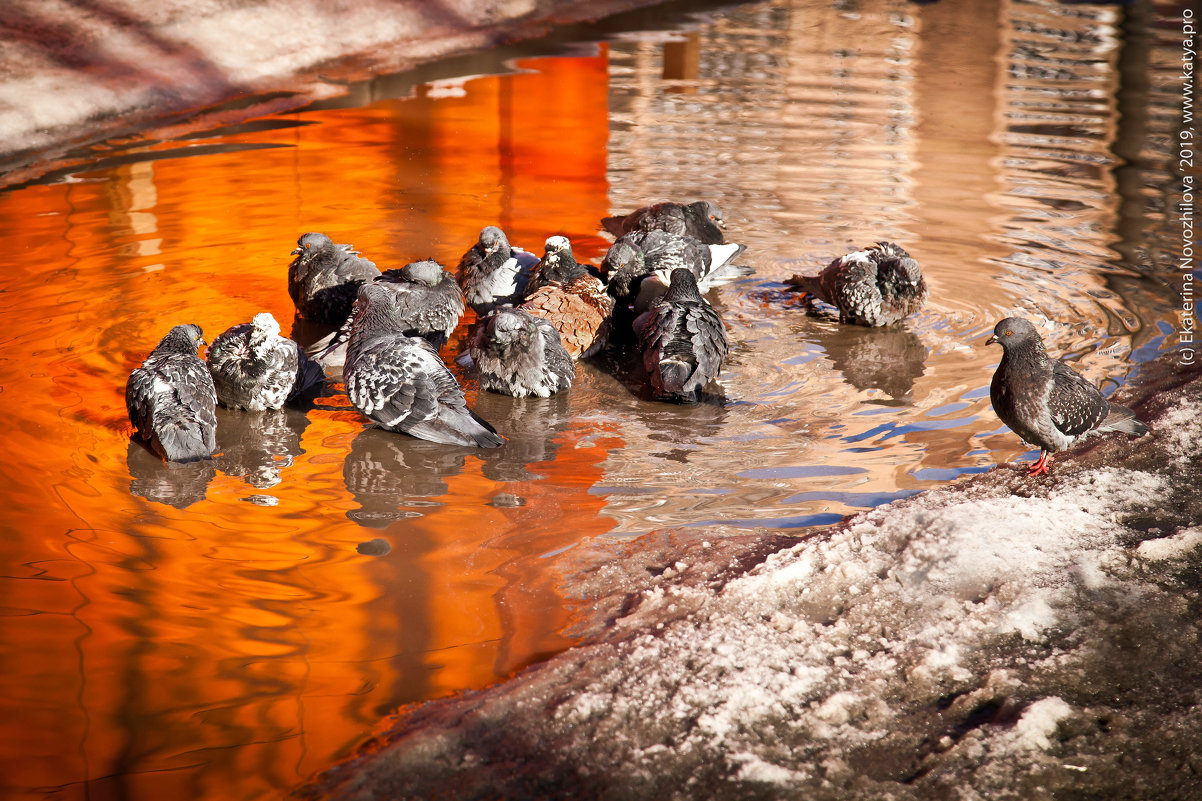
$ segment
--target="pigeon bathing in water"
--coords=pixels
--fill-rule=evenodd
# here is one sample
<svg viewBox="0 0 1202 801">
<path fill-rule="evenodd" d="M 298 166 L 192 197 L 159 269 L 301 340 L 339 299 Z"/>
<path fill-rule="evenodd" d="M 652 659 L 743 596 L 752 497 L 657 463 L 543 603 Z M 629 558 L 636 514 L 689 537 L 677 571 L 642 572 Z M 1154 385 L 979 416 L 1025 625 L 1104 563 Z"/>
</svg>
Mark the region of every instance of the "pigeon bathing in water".
<svg viewBox="0 0 1202 801">
<path fill-rule="evenodd" d="M 556 330 L 548 321 L 519 308 L 502 307 L 492 311 L 475 327 L 469 346 L 469 352 L 479 373 L 480 388 L 516 397 L 546 397 L 571 387 L 574 376 L 575 367 Z"/>
<path fill-rule="evenodd" d="M 487 225 L 481 232 L 477 243 L 470 248 L 461 259 L 456 275 L 459 284 L 463 290 L 467 303 L 480 317 L 500 305 L 515 305 L 521 301 L 532 269 L 538 261 L 537 257 L 519 248 L 512 247 L 501 228 Z"/>
<path fill-rule="evenodd" d="M 324 383 L 324 375 L 320 367 L 303 353 L 294 341 L 280 336 L 280 325 L 269 312 L 256 314 L 251 323 L 235 325 L 214 339 L 206 352 L 206 358 L 215 386 L 219 403 L 229 408 L 257 411 L 280 409 L 288 401 Z"/>
<path fill-rule="evenodd" d="M 169 461 L 184 462 L 208 458 L 216 448 L 216 391 L 208 369 L 197 353 L 198 347 L 205 344 L 200 326 L 188 324 L 173 327 L 153 350 L 140 367 L 134 369 L 126 384 L 126 402 L 129 416 L 137 432 L 156 454 Z"/>
<path fill-rule="evenodd" d="M 298 238 L 298 247 L 291 252 L 296 257 L 290 265 L 288 275 L 288 290 L 298 312 L 303 318 L 338 327 L 346 320 L 360 285 L 379 276 L 380 272 L 372 262 L 359 256 L 350 245 L 333 243 L 327 235 L 319 233 L 307 233 Z"/>
<path fill-rule="evenodd" d="M 988 343 L 1000 343 L 1003 348 L 1002 359 L 992 379 L 990 396 L 994 410 L 1000 419 L 1025 441 L 1042 449 L 1039 460 L 1030 467 L 1029 475 L 1047 475 L 1051 454 L 1066 449 L 1078 439 L 1094 432 L 1116 431 L 1141 436 L 1149 431 L 1147 426 L 1136 418 L 1132 409 L 1109 402 L 1096 387 L 1068 366 L 1048 356 L 1040 337 L 1030 322 L 1021 318 L 1006 318 L 998 323 Z"/>
<path fill-rule="evenodd" d="M 518 307 L 547 320 L 558 332 L 563 344 L 572 359 L 588 357 L 601 350 L 607 344 L 614 303 L 600 280 L 589 273 L 587 269 L 575 261 L 567 237 L 553 236 L 546 240 L 546 254 L 531 278 L 532 290 L 528 290 L 525 301 Z"/>
<path fill-rule="evenodd" d="M 702 388 L 719 374 L 729 346 L 723 323 L 712 307 L 701 297 L 695 276 L 687 268 L 678 268 L 672 271 L 668 290 L 652 308 L 634 321 L 645 367 L 657 399 L 695 402 Z"/>
<path fill-rule="evenodd" d="M 890 325 L 921 309 L 927 297 L 927 288 L 918 264 L 904 249 L 890 242 L 880 242 L 873 246 L 835 259 L 817 276 L 796 275 L 785 282 L 838 308 L 840 322 L 873 327 Z"/>
<path fill-rule="evenodd" d="M 382 284 L 373 282 L 361 286 L 352 314 L 344 373 L 347 395 L 357 410 L 384 428 L 434 442 L 482 447 L 499 447 L 505 442 L 491 426 L 468 408 L 460 385 L 427 340 L 398 333 L 397 295 Z"/>
<path fill-rule="evenodd" d="M 733 265 L 732 260 L 745 250 L 745 246 L 736 244 L 707 245 L 692 237 L 658 231 L 634 231 L 623 236 L 609 249 L 602 263 L 601 272 L 607 277 L 609 294 L 621 304 L 636 303 L 641 291 L 645 299 L 636 306 L 649 307 L 654 297 L 666 290 L 671 271 L 679 267 L 687 268 L 694 273 L 701 292 L 751 272 L 749 269 Z M 659 286 L 650 299 L 642 286 L 644 279 L 659 273 Z"/>
<path fill-rule="evenodd" d="M 698 201 L 687 205 L 671 202 L 663 202 L 643 207 L 626 215 L 603 218 L 601 222 L 606 231 L 618 238 L 632 231 L 641 230 L 646 231 L 661 230 L 680 235 L 690 236 L 705 244 L 723 244 L 725 240 L 722 231 L 726 227 L 721 211 L 717 205 L 709 201 Z"/>
</svg>

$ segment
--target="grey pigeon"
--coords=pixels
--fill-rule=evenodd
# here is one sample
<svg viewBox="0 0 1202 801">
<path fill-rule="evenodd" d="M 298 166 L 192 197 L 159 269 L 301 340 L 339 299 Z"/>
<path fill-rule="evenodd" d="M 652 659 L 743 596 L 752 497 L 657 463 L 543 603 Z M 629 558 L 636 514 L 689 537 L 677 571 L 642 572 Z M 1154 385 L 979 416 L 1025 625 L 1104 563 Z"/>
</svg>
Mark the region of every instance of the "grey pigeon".
<svg viewBox="0 0 1202 801">
<path fill-rule="evenodd" d="M 398 296 L 384 285 L 373 282 L 362 285 L 353 310 L 344 374 L 347 393 L 352 405 L 364 415 L 384 428 L 434 442 L 483 447 L 499 447 L 505 442 L 489 424 L 469 409 L 457 380 L 438 356 L 438 352 L 426 339 L 399 334 Z"/>
<path fill-rule="evenodd" d="M 796 275 L 785 281 L 838 309 L 840 322 L 873 327 L 890 325 L 920 310 L 925 302 L 928 291 L 918 263 L 903 249 L 894 243 L 882 241 L 870 247 L 836 258 L 817 276 Z"/>
<path fill-rule="evenodd" d="M 154 452 L 168 461 L 185 462 L 208 458 L 216 448 L 216 391 L 208 369 L 196 352 L 204 343 L 200 326 L 186 324 L 174 326 L 152 351 L 141 366 L 132 371 L 126 385 L 126 404 L 130 419 L 138 433 Z"/>
<path fill-rule="evenodd" d="M 340 326 L 348 316 L 360 285 L 381 275 L 374 263 L 360 256 L 350 245 L 333 243 L 326 234 L 310 232 L 298 238 L 298 247 L 291 252 L 296 257 L 289 266 L 288 279 L 288 290 L 298 312 L 304 318 L 333 326 Z"/>
<path fill-rule="evenodd" d="M 1002 359 L 992 379 L 990 396 L 993 407 L 1000 420 L 1027 442 L 1041 448 L 1040 458 L 1028 469 L 1031 476 L 1047 474 L 1052 454 L 1066 449 L 1078 439 L 1095 432 L 1116 431 L 1141 436 L 1149 430 L 1129 408 L 1108 401 L 1096 387 L 1067 365 L 1048 356 L 1040 336 L 1028 320 L 1012 317 L 999 321 L 987 343 L 1001 343 L 1003 350 Z"/>
<path fill-rule="evenodd" d="M 456 277 L 464 293 L 468 305 L 481 317 L 497 306 L 518 304 L 524 295 L 530 273 L 539 260 L 536 256 L 519 248 L 512 247 L 503 231 L 496 226 L 487 226 L 481 230 L 478 241 L 462 257 L 457 270 Z"/>
<path fill-rule="evenodd" d="M 479 373 L 480 388 L 516 397 L 546 397 L 571 387 L 575 370 L 574 363 L 562 344 L 559 333 L 548 321 L 522 309 L 502 307 L 495 309 L 482 319 L 473 332 L 468 350 Z"/>
<path fill-rule="evenodd" d="M 668 290 L 648 311 L 635 320 L 634 326 L 637 334 L 644 364 L 656 397 L 666 400 L 683 401 L 697 401 L 702 388 L 719 374 L 729 346 L 724 326 L 719 316 L 701 296 L 695 276 L 687 268 L 678 268 L 672 271 Z"/>
<path fill-rule="evenodd" d="M 395 318 L 400 326 L 399 333 L 425 338 L 437 349 L 442 347 L 456 328 L 465 309 L 464 296 L 454 277 L 432 259 L 408 264 L 401 268 L 387 270 L 373 281 L 395 293 Z M 350 327 L 349 317 L 339 330 L 315 342 L 310 348 L 315 360 L 325 369 L 335 373 L 344 366 Z"/>
<path fill-rule="evenodd" d="M 574 360 L 596 354 L 607 344 L 615 301 L 607 294 L 603 282 L 574 260 L 568 239 L 561 236 L 551 236 L 546 243 L 546 254 L 533 274 L 525 299 L 519 307 L 547 320 L 558 332 L 564 347 Z"/>
<path fill-rule="evenodd" d="M 254 316 L 251 322 L 235 325 L 216 337 L 206 352 L 206 358 L 215 386 L 219 403 L 229 408 L 257 411 L 280 409 L 288 401 L 324 383 L 324 374 L 319 366 L 306 356 L 294 341 L 280 336 L 280 325 L 270 313 L 263 312 Z"/>
<path fill-rule="evenodd" d="M 745 250 L 745 246 L 736 244 L 707 245 L 691 237 L 658 230 L 652 231 L 639 230 L 624 235 L 611 246 L 602 263 L 601 271 L 608 281 L 607 291 L 620 304 L 634 303 L 638 296 L 644 279 L 658 272 L 662 291 L 666 291 L 671 271 L 679 267 L 687 268 L 694 274 L 702 291 L 749 273 L 748 269 L 733 265 L 732 260 Z"/>
<path fill-rule="evenodd" d="M 688 235 L 706 244 L 723 244 L 725 223 L 721 211 L 717 205 L 709 201 L 697 201 L 688 205 L 672 202 L 662 202 L 646 206 L 628 214 L 603 218 L 601 222 L 604 228 L 616 238 L 636 230 L 661 230 L 680 235 Z"/>
</svg>

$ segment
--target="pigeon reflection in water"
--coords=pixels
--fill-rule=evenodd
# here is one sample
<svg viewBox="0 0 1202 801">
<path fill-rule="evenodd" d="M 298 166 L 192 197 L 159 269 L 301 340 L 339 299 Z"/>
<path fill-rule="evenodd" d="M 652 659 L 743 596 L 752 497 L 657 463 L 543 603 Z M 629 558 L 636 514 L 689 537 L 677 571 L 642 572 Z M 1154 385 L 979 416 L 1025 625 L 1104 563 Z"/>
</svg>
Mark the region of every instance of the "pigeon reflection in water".
<svg viewBox="0 0 1202 801">
<path fill-rule="evenodd" d="M 485 477 L 495 481 L 508 482 L 522 482 L 541 478 L 536 469 L 530 470 L 530 464 L 553 461 L 560 446 L 556 438 L 571 422 L 570 393 L 558 393 L 547 398 L 532 397 L 512 400 L 495 396 L 489 399 L 488 413 L 497 419 L 497 425 L 510 437 L 504 447 L 491 451 L 480 451 L 478 455 L 483 462 L 482 471 Z M 484 407 L 484 401 L 478 401 L 478 407 Z"/>
<path fill-rule="evenodd" d="M 421 516 L 420 507 L 442 504 L 428 499 L 444 496 L 450 491 L 446 480 L 462 472 L 467 454 L 477 450 L 466 446 L 451 446 L 396 435 L 372 426 L 356 436 L 344 461 L 343 476 L 347 489 L 360 507 L 346 512 L 349 519 L 364 526 L 381 529 L 396 521 Z M 417 508 L 403 509 L 404 505 Z"/>
<path fill-rule="evenodd" d="M 130 475 L 130 493 L 139 497 L 179 509 L 184 509 L 197 502 L 205 499 L 209 483 L 217 475 L 217 467 L 213 460 L 201 460 L 189 462 L 167 462 L 148 450 L 141 442 L 131 439 L 127 453 L 127 465 Z"/>
<path fill-rule="evenodd" d="M 880 390 L 895 402 L 884 405 L 909 405 L 912 401 L 912 393 L 915 381 L 924 374 L 928 349 L 918 335 L 902 327 L 874 328 L 843 326 L 834 327 L 814 321 L 793 328 L 802 338 L 815 338 L 833 365 L 842 375 L 846 383 L 858 390 Z"/>
<path fill-rule="evenodd" d="M 305 413 L 296 409 L 287 408 L 260 412 L 241 412 L 218 408 L 218 426 L 217 430 L 218 454 L 214 459 L 219 470 L 229 476 L 242 478 L 251 486 L 260 489 L 270 488 L 280 483 L 285 469 L 292 466 L 295 457 L 302 453 L 301 440 L 310 420 Z"/>
</svg>

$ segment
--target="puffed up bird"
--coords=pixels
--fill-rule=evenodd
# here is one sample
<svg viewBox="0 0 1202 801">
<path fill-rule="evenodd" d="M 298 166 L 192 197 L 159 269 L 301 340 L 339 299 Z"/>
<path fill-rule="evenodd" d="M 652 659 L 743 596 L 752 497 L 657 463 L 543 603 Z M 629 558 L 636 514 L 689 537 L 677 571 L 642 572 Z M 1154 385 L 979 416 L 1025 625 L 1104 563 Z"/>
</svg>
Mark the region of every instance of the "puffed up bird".
<svg viewBox="0 0 1202 801">
<path fill-rule="evenodd" d="M 695 276 L 686 267 L 672 270 L 668 290 L 649 310 L 635 320 L 634 327 L 638 337 L 644 365 L 656 397 L 665 400 L 692 402 L 698 400 L 702 387 L 718 376 L 729 348 L 729 344 L 723 323 L 715 310 L 701 297 Z"/>
<path fill-rule="evenodd" d="M 796 275 L 785 282 L 837 308 L 840 322 L 873 327 L 889 325 L 921 310 L 929 293 L 918 263 L 903 249 L 894 243 L 882 241 L 870 247 L 834 259 L 822 272 L 815 276 Z"/>
<path fill-rule="evenodd" d="M 620 237 L 605 255 L 600 270 L 607 280 L 607 291 L 620 304 L 634 304 L 641 292 L 646 299 L 646 291 L 642 287 L 643 280 L 656 273 L 660 273 L 661 291 L 666 291 L 671 271 L 679 267 L 689 268 L 694 275 L 702 291 L 750 273 L 749 269 L 732 264 L 733 260 L 746 249 L 740 244 L 707 245 L 692 237 L 658 230 L 650 231 L 636 230 Z M 649 306 L 647 299 L 640 306 Z"/>
<path fill-rule="evenodd" d="M 170 462 L 185 462 L 208 458 L 216 448 L 216 391 L 209 370 L 197 354 L 198 348 L 205 344 L 200 327 L 191 323 L 173 327 L 140 366 L 132 371 L 126 384 L 126 403 L 129 417 L 139 435 L 156 454 Z"/>
<path fill-rule="evenodd" d="M 356 409 L 383 428 L 434 442 L 490 448 L 500 446 L 505 443 L 492 426 L 468 408 L 461 387 L 428 340 L 398 333 L 397 296 L 382 284 L 371 282 L 361 287 L 353 310 L 344 373 L 347 395 Z"/>
<path fill-rule="evenodd" d="M 571 387 L 576 367 L 561 342 L 559 334 L 548 321 L 519 308 L 500 307 L 487 314 L 474 329 L 469 345 L 469 352 L 479 375 L 480 388 L 516 397 L 546 397 Z"/>
<path fill-rule="evenodd" d="M 1150 430 L 1129 408 L 1108 401 L 1096 387 L 1067 365 L 1047 355 L 1042 340 L 1033 325 L 1024 318 L 1011 317 L 999 321 L 987 343 L 1000 343 L 1003 349 L 1002 359 L 992 378 L 990 395 L 993 408 L 1000 419 L 1025 441 L 1041 448 L 1040 458 L 1029 469 L 1029 476 L 1047 475 L 1053 453 L 1065 450 L 1079 439 L 1096 432 L 1116 431 L 1141 436 Z"/>
<path fill-rule="evenodd" d="M 533 290 L 528 290 L 525 300 L 519 307 L 547 320 L 558 332 L 564 346 L 573 360 L 590 356 L 600 351 L 607 343 L 615 301 L 607 294 L 604 284 L 574 259 L 569 240 L 562 236 L 552 236 L 546 240 L 546 254 L 532 276 L 531 285 L 538 284 Z"/>
<path fill-rule="evenodd" d="M 296 257 L 289 265 L 288 290 L 298 312 L 304 318 L 332 326 L 340 326 L 347 318 L 360 285 L 381 275 L 373 262 L 359 256 L 350 245 L 333 243 L 326 234 L 310 232 L 298 238 L 298 247 L 291 252 Z"/>
<path fill-rule="evenodd" d="M 221 405 L 231 408 L 258 411 L 280 409 L 287 402 L 321 385 L 325 381 L 321 367 L 307 357 L 293 340 L 280 336 L 280 325 L 268 311 L 254 315 L 252 322 L 235 325 L 216 337 L 206 351 L 206 359 Z"/>
<path fill-rule="evenodd" d="M 496 226 L 487 226 L 481 230 L 478 240 L 462 257 L 458 266 L 456 276 L 468 304 L 480 317 L 498 306 L 505 305 L 515 305 L 521 301 L 532 269 L 538 262 L 538 257 L 522 249 L 511 246 L 504 232 Z"/>
<path fill-rule="evenodd" d="M 628 214 L 602 218 L 603 228 L 616 237 L 620 237 L 634 230 L 661 230 L 680 235 L 688 235 L 706 244 L 723 244 L 725 223 L 720 208 L 712 201 L 698 201 L 688 204 L 662 202 L 642 207 Z"/>
</svg>

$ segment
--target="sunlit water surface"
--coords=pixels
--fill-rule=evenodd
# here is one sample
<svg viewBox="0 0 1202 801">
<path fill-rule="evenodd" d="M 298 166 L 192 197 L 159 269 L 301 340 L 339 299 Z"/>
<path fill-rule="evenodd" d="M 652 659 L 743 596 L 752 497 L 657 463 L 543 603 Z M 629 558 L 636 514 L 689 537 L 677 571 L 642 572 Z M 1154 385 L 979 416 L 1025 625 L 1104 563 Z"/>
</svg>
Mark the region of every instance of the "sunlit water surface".
<svg viewBox="0 0 1202 801">
<path fill-rule="evenodd" d="M 9 260 L 2 281 L 4 459 L 0 785 L 11 796 L 245 799 L 276 795 L 348 753 L 398 706 L 488 684 L 572 643 L 565 557 L 586 542 L 592 558 L 618 558 L 632 537 L 661 528 L 722 524 L 713 534 L 810 528 L 1023 455 L 1025 448 L 991 413 L 987 386 L 999 354 L 983 344 L 996 319 L 1014 312 L 1046 320 L 1045 341 L 1108 391 L 1168 346 L 1176 301 L 1155 273 L 1164 219 L 1152 201 L 1167 182 L 1158 150 L 1174 97 L 1138 82 L 1171 69 L 1169 35 L 1111 6 L 1025 2 L 907 4 L 776 0 L 691 15 L 659 12 L 628 16 L 572 48 L 546 42 L 490 76 L 417 83 L 402 75 L 352 87 L 347 100 L 176 140 L 118 146 L 88 169 L 0 194 Z M 661 198 L 716 200 L 755 275 L 710 294 L 733 340 L 718 399 L 691 407 L 649 402 L 619 354 L 581 365 L 570 395 L 526 402 L 468 390 L 470 403 L 511 440 L 497 452 L 447 448 L 368 428 L 337 392 L 307 410 L 261 415 L 220 412 L 219 455 L 204 464 L 166 466 L 130 440 L 122 393 L 126 377 L 173 323 L 198 322 L 211 337 L 263 310 L 292 321 L 284 274 L 297 235 L 319 229 L 388 268 L 431 255 L 452 268 L 484 224 L 501 224 L 515 242 L 538 251 L 547 235 L 567 234 L 581 260 L 597 262 L 607 246 L 598 219 Z M 855 330 L 806 311 L 781 280 L 884 237 L 902 243 L 922 263 L 933 293 L 925 312 L 888 331 Z M 462 328 L 443 355 L 462 348 Z"/>
</svg>

